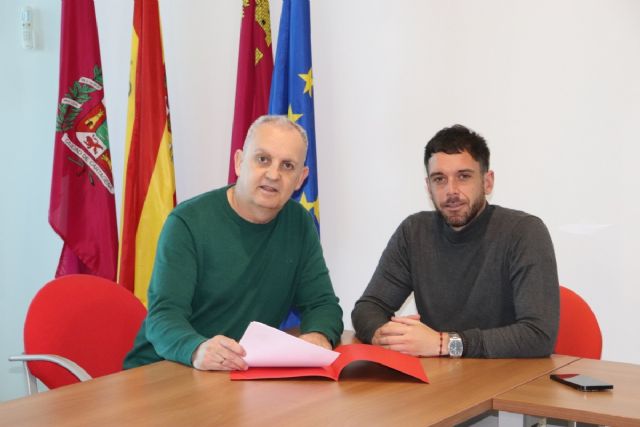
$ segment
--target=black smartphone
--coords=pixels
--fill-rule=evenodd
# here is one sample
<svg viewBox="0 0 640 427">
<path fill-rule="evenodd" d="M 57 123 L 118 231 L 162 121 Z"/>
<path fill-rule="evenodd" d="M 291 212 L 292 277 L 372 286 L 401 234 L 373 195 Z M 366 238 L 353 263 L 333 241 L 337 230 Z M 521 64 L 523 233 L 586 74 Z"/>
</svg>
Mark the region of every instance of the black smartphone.
<svg viewBox="0 0 640 427">
<path fill-rule="evenodd" d="M 581 391 L 599 391 L 613 389 L 613 385 L 602 381 L 601 380 L 580 374 L 550 374 L 551 379 L 572 387 Z"/>
</svg>

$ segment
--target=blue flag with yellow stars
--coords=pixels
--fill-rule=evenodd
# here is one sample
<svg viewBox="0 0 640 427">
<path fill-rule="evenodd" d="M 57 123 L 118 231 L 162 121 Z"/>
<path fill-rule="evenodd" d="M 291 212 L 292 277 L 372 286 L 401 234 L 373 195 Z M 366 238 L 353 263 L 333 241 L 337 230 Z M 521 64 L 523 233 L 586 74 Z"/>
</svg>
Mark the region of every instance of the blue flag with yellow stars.
<svg viewBox="0 0 640 427">
<path fill-rule="evenodd" d="M 306 130 L 308 137 L 308 146 L 306 164 L 309 169 L 309 174 L 300 190 L 294 193 L 293 198 L 300 202 L 312 215 L 319 232 L 319 205 L 314 113 L 310 28 L 310 7 L 309 0 L 284 0 L 281 15 L 276 56 L 271 87 L 269 109 L 269 114 L 287 115 L 293 121 L 300 125 Z"/>
<path fill-rule="evenodd" d="M 271 86 L 269 109 L 269 114 L 288 115 L 289 119 L 300 125 L 306 130 L 308 137 L 308 146 L 306 162 L 310 172 L 301 189 L 293 194 L 293 198 L 298 201 L 312 214 L 316 227 L 319 233 L 319 208 L 317 166 L 315 134 L 310 28 L 310 7 L 309 0 L 284 0 L 281 15 L 276 56 Z M 300 325 L 299 315 L 292 309 L 287 319 L 281 324 L 280 329 L 287 329 Z"/>
</svg>

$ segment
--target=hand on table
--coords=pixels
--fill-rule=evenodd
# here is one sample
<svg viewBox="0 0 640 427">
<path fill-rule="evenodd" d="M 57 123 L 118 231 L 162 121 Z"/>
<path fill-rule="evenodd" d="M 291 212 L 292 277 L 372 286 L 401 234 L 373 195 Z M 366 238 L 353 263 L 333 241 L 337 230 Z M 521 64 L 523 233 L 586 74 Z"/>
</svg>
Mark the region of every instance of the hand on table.
<svg viewBox="0 0 640 427">
<path fill-rule="evenodd" d="M 420 316 L 416 314 L 403 317 L 392 317 L 391 320 L 376 330 L 372 339 L 372 344 L 414 356 L 438 356 L 441 348 L 443 356 L 448 353 L 446 347 L 448 340 L 448 336 L 443 334 L 441 347 L 441 341 L 440 332 L 434 330 L 420 321 Z"/>
<path fill-rule="evenodd" d="M 326 349 L 332 350 L 332 345 L 324 335 L 320 333 L 316 332 L 312 332 L 300 335 L 299 338 L 304 340 L 310 343 L 317 345 Z"/>
<path fill-rule="evenodd" d="M 194 367 L 199 370 L 245 370 L 249 367 L 243 359 L 246 353 L 240 344 L 232 339 L 222 335 L 218 335 L 199 345 L 192 355 L 192 363 Z"/>
</svg>

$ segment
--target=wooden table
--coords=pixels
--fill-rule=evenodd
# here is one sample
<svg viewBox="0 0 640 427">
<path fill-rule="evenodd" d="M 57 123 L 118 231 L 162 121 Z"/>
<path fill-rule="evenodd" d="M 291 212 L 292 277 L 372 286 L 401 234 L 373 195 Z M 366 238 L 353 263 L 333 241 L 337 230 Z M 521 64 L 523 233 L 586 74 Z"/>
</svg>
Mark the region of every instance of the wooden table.
<svg viewBox="0 0 640 427">
<path fill-rule="evenodd" d="M 323 426 L 331 425 L 354 426 L 396 425 L 402 426 L 452 425 L 491 410 L 493 397 L 576 360 L 568 355 L 540 359 L 463 359 L 433 358 L 421 359 L 431 384 L 425 384 L 390 369 L 368 362 L 356 362 L 345 368 L 339 382 L 313 378 L 280 380 L 230 381 L 227 372 L 203 372 L 171 362 L 165 361 L 0 404 L 0 425 L 56 426 L 143 425 L 164 426 L 199 425 L 269 426 L 280 425 Z"/>
<path fill-rule="evenodd" d="M 551 380 L 547 374 L 537 379 L 499 395 L 493 401 L 493 406 L 496 410 L 570 420 L 601 425 L 622 426 L 640 426 L 640 365 L 585 359 L 581 359 L 560 369 L 556 373 L 579 373 L 594 377 L 613 384 L 614 390 L 599 392 L 582 392 Z"/>
</svg>

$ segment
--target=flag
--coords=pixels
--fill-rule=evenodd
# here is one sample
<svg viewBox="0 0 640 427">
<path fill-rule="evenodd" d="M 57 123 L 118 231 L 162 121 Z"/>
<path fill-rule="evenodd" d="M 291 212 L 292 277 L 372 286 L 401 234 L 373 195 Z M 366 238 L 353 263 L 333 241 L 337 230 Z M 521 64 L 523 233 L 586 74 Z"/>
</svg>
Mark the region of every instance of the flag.
<svg viewBox="0 0 640 427">
<path fill-rule="evenodd" d="M 306 130 L 309 144 L 307 152 L 306 163 L 309 169 L 309 174 L 302 187 L 293 195 L 312 215 L 319 231 L 319 203 L 313 95 L 313 82 L 311 52 L 310 25 L 310 13 L 309 0 L 284 0 L 282 10 L 278 38 L 277 52 L 272 81 L 269 109 L 270 114 L 288 115 L 289 119 L 300 125 Z"/>
<path fill-rule="evenodd" d="M 278 33 L 278 42 L 270 95 L 269 114 L 288 115 L 289 119 L 300 125 L 306 130 L 308 138 L 308 144 L 306 164 L 310 170 L 307 178 L 300 189 L 294 193 L 293 197 L 303 205 L 312 215 L 316 226 L 319 232 L 319 203 L 313 95 L 313 86 L 310 29 L 310 9 L 309 0 L 284 0 Z M 299 324 L 299 319 L 296 313 L 292 311 L 286 321 L 280 326 L 283 330 Z"/>
<path fill-rule="evenodd" d="M 240 35 L 234 117 L 229 165 L 228 183 L 235 183 L 237 179 L 234 166 L 234 154 L 238 149 L 242 149 L 245 137 L 249 127 L 254 120 L 267 113 L 273 67 L 273 58 L 271 44 L 271 25 L 268 0 L 244 0 Z"/>
<path fill-rule="evenodd" d="M 119 282 L 134 293 L 146 306 L 148 285 L 155 256 L 157 239 L 166 218 L 175 205 L 175 185 L 168 98 L 159 15 L 158 0 L 134 0 L 134 8 L 127 129 L 127 137 L 125 149 L 122 227 L 119 266 Z"/>
<path fill-rule="evenodd" d="M 111 159 L 107 127 L 102 70 L 97 27 L 93 0 L 62 0 L 59 91 L 56 122 L 49 214 L 49 224 L 63 240 L 63 247 L 55 277 L 75 273 L 94 274 L 114 281 L 116 276 L 118 241 Z"/>
</svg>

